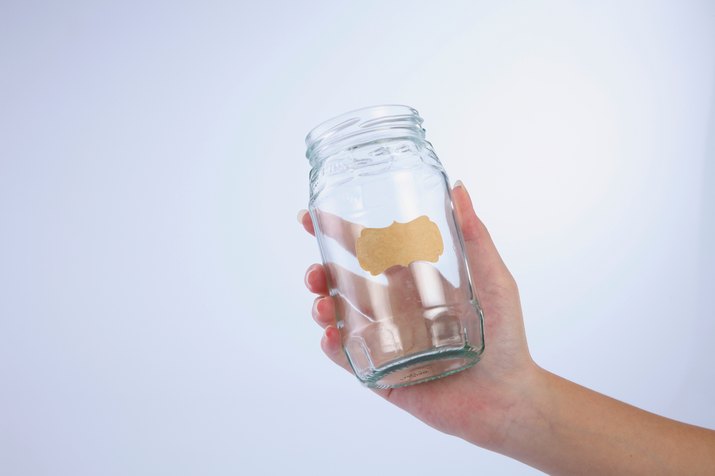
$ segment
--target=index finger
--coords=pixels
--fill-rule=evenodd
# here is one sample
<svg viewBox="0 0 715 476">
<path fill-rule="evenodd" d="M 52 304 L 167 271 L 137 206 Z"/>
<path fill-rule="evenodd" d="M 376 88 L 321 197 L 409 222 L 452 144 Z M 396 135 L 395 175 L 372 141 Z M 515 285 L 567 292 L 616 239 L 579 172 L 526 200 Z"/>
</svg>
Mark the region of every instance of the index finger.
<svg viewBox="0 0 715 476">
<path fill-rule="evenodd" d="M 334 239 L 347 251 L 353 255 L 357 254 L 355 248 L 357 239 L 364 228 L 363 226 L 344 219 L 337 215 L 320 210 L 315 211 L 320 216 L 319 225 L 323 234 Z M 298 215 L 298 220 L 307 232 L 315 237 L 315 227 L 310 214 L 305 210 L 301 210 Z"/>
</svg>

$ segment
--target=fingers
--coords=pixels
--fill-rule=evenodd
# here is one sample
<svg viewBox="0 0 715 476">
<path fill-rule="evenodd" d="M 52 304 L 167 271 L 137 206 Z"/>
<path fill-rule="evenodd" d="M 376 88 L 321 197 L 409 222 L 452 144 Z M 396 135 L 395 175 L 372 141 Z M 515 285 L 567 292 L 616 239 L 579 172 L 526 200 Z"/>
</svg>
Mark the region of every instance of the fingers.
<svg viewBox="0 0 715 476">
<path fill-rule="evenodd" d="M 317 324 L 324 328 L 331 324 L 335 324 L 335 308 L 333 299 L 328 296 L 319 296 L 314 301 L 311 312 L 313 318 Z"/>
<path fill-rule="evenodd" d="M 351 373 L 353 372 L 342 346 L 341 337 L 336 325 L 336 302 L 334 298 L 328 295 L 327 280 L 324 266 L 315 264 L 308 268 L 305 278 L 306 285 L 310 291 L 318 295 L 313 303 L 312 316 L 316 323 L 324 329 L 320 345 L 327 357 L 339 366 Z M 391 393 L 391 390 L 373 389 L 373 391 L 384 398 L 388 398 Z M 380 285 L 372 283 L 376 288 L 383 289 Z M 362 278 L 356 282 L 366 281 Z"/>
<path fill-rule="evenodd" d="M 318 295 L 314 301 L 311 312 L 313 318 L 317 324 L 324 328 L 324 333 L 321 340 L 321 347 L 324 353 L 333 361 L 340 366 L 351 372 L 352 372 L 346 357 L 342 349 L 340 333 L 335 325 L 335 304 L 333 299 L 328 294 L 327 283 L 324 266 L 317 264 L 310 266 L 306 272 L 305 279 L 306 285 L 310 291 Z"/>
<path fill-rule="evenodd" d="M 464 185 L 458 180 L 452 192 L 452 197 L 457 217 L 465 244 L 466 251 L 470 269 L 475 278 L 476 283 L 488 283 L 497 280 L 512 280 L 511 275 L 502 260 L 485 226 L 477 216 L 473 208 L 471 199 Z"/>
<path fill-rule="evenodd" d="M 320 230 L 327 236 L 331 237 L 337 241 L 344 249 L 353 255 L 356 255 L 356 242 L 364 227 L 355 223 L 345 220 L 338 216 L 321 210 L 317 210 Z"/>
<path fill-rule="evenodd" d="M 334 325 L 331 325 L 326 327 L 321 340 L 321 348 L 328 357 L 339 366 L 352 373 L 352 370 L 347 360 L 347 358 L 341 346 L 341 339 L 339 331 Z"/>
<path fill-rule="evenodd" d="M 298 221 L 304 228 L 307 232 L 314 236 L 315 233 L 312 221 L 310 215 L 307 210 L 301 209 L 298 213 Z"/>
<path fill-rule="evenodd" d="M 324 332 L 321 342 L 321 347 L 324 352 L 329 358 L 342 367 L 351 372 L 351 370 L 343 351 L 341 347 L 341 338 L 338 330 L 335 324 L 335 304 L 333 298 L 327 295 L 327 287 L 325 277 L 325 271 L 322 265 L 315 264 L 307 269 L 305 281 L 309 290 L 319 295 L 314 301 L 311 312 L 313 318 L 317 324 L 324 328 Z"/>
<path fill-rule="evenodd" d="M 329 293 L 326 274 L 323 266 L 319 264 L 313 264 L 306 270 L 305 279 L 304 277 L 305 284 L 309 291 L 315 294 L 324 295 L 328 295 Z"/>
<path fill-rule="evenodd" d="M 325 266 L 318 264 L 313 264 L 307 270 L 305 276 L 306 287 L 312 292 L 318 295 L 313 304 L 312 312 L 313 320 L 324 329 L 320 345 L 326 356 L 336 364 L 352 374 L 353 372 L 342 346 L 340 333 L 336 326 L 336 315 L 335 300 L 329 296 L 328 281 Z M 328 226 L 325 231 L 326 235 L 333 237 L 349 252 L 355 254 L 355 240 L 362 230 L 361 226 L 345 221 L 334 215 L 326 214 Z M 335 265 L 334 275 L 344 278 L 340 281 L 352 284 L 346 288 L 351 290 L 362 285 L 366 287 L 372 285 L 373 293 L 382 290 L 382 286 L 376 283 L 369 283 L 363 278 L 357 276 Z M 301 210 L 298 214 L 298 221 L 308 233 L 315 236 L 315 230 L 309 213 L 305 210 Z M 391 392 L 387 390 L 373 389 L 377 394 L 387 398 Z"/>
<path fill-rule="evenodd" d="M 354 255 L 356 254 L 355 247 L 356 241 L 362 231 L 363 226 L 343 219 L 337 215 L 332 214 L 321 210 L 315 210 L 319 217 L 319 225 L 323 234 L 336 240 L 345 250 Z M 315 236 L 315 228 L 310 215 L 307 210 L 300 210 L 298 213 L 298 221 L 308 233 Z"/>
</svg>

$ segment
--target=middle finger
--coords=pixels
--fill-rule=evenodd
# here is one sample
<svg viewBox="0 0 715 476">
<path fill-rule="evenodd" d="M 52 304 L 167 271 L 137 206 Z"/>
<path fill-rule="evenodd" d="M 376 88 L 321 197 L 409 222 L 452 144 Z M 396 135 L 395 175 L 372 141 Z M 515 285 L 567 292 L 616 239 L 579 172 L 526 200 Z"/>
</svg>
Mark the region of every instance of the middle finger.
<svg viewBox="0 0 715 476">
<path fill-rule="evenodd" d="M 319 296 L 314 301 L 312 309 L 312 316 L 316 323 L 320 325 L 322 328 L 326 328 L 329 324 L 335 324 L 335 309 L 333 299 L 328 296 Z"/>
<path fill-rule="evenodd" d="M 308 290 L 315 294 L 322 295 L 328 295 L 329 291 L 328 290 L 327 279 L 324 267 L 319 264 L 312 264 L 306 271 L 304 280 Z"/>
</svg>

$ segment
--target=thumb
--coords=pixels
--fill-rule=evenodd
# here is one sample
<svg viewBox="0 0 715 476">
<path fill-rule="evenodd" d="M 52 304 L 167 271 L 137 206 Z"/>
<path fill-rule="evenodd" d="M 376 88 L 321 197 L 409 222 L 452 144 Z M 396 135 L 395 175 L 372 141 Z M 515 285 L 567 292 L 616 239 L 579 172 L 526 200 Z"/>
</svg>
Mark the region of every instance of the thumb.
<svg viewBox="0 0 715 476">
<path fill-rule="evenodd" d="M 486 286 L 493 284 L 506 284 L 514 281 L 497 250 L 488 231 L 476 214 L 469 194 L 464 185 L 461 181 L 457 181 L 452 192 L 452 198 L 455 208 L 457 220 L 461 229 L 470 271 L 477 287 Z"/>
</svg>

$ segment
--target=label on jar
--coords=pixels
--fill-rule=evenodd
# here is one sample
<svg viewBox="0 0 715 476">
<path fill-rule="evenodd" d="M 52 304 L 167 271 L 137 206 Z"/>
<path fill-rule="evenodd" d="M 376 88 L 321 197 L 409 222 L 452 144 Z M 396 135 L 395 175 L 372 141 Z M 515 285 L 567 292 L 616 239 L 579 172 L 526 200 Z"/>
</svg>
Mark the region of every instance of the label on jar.
<svg viewBox="0 0 715 476">
<path fill-rule="evenodd" d="M 383 228 L 364 228 L 357 239 L 356 244 L 356 255 L 361 267 L 375 276 L 396 265 L 407 266 L 414 261 L 422 261 L 437 262 L 444 249 L 442 237 L 438 226 L 425 215 L 406 223 L 393 222 L 390 226 Z"/>
</svg>

